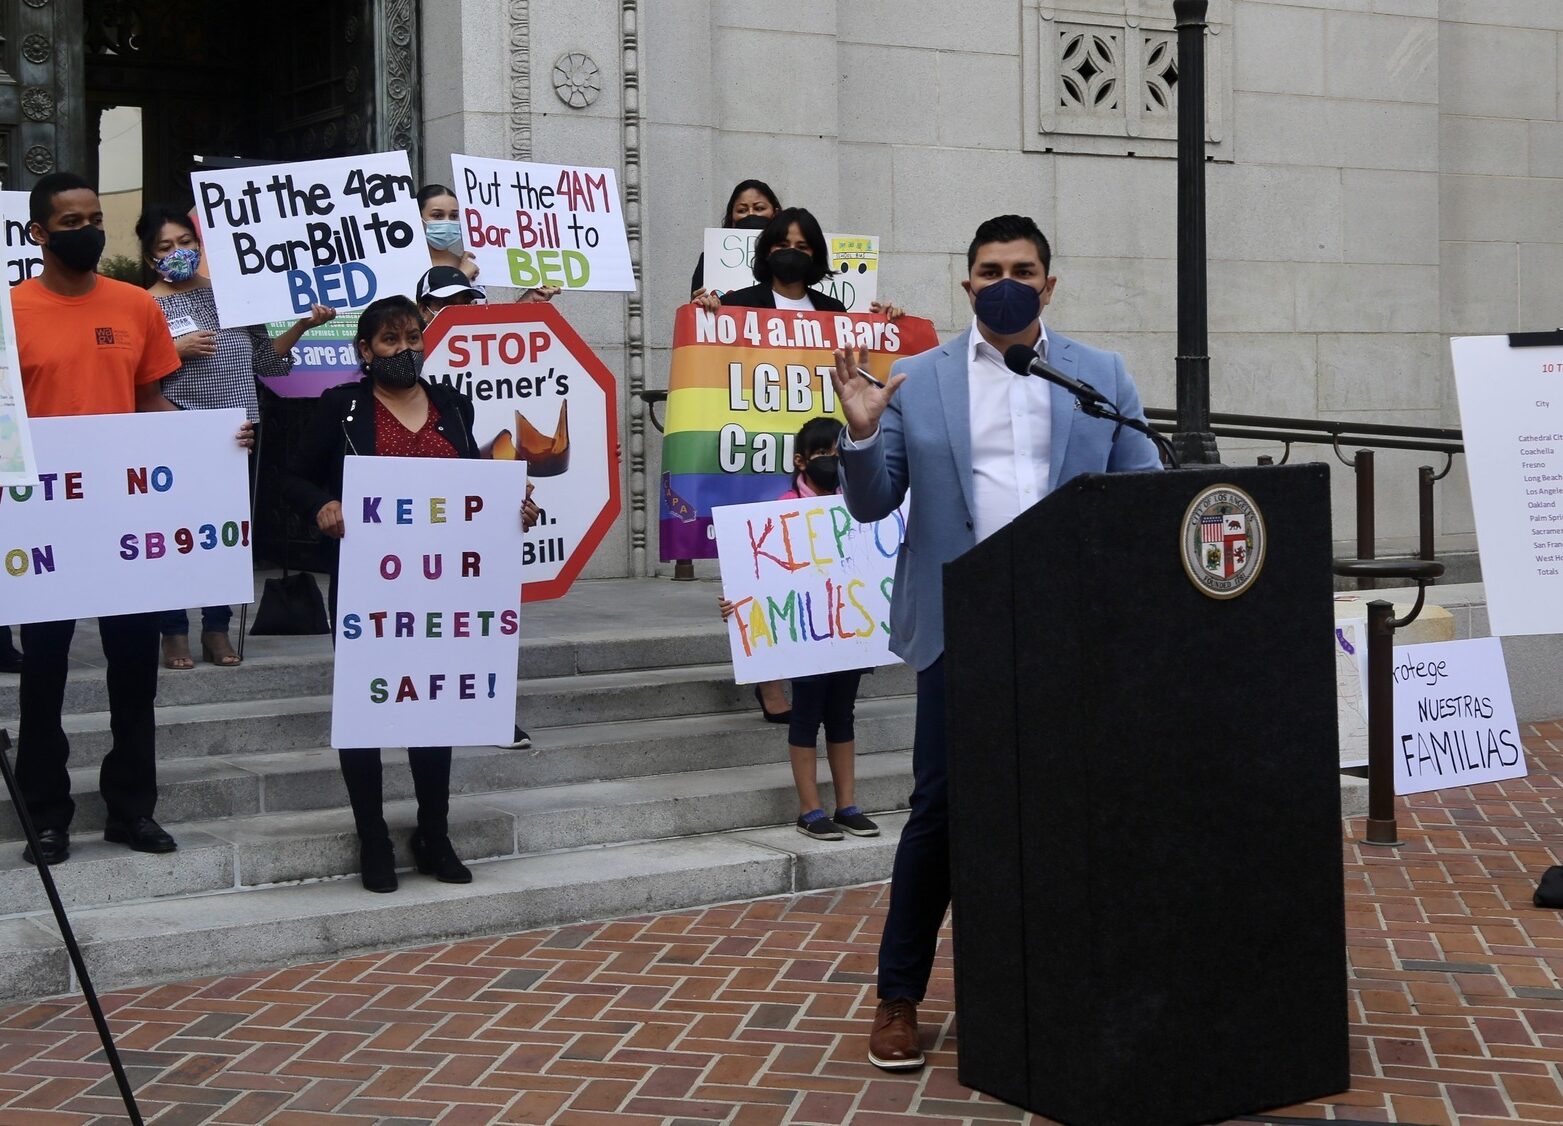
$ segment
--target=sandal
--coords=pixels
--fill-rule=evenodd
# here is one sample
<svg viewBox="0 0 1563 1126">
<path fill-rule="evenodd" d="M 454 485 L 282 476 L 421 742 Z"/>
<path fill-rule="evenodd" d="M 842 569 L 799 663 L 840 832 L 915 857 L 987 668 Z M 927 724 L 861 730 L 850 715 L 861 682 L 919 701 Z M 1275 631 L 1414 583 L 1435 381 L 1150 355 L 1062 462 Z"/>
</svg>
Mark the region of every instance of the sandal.
<svg viewBox="0 0 1563 1126">
<path fill-rule="evenodd" d="M 194 662 L 190 653 L 188 637 L 185 633 L 162 636 L 162 646 L 163 668 L 171 670 L 190 670 L 194 668 Z"/>
<path fill-rule="evenodd" d="M 226 631 L 202 632 L 201 641 L 203 661 L 222 667 L 235 667 L 241 664 L 241 659 L 234 650 Z"/>
</svg>

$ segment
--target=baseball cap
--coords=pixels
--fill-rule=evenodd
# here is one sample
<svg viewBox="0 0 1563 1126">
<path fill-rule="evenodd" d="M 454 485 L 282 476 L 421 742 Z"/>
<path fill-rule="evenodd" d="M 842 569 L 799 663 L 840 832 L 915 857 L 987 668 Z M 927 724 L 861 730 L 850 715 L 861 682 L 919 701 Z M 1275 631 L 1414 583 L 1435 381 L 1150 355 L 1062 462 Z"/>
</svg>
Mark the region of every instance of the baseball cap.
<svg viewBox="0 0 1563 1126">
<path fill-rule="evenodd" d="M 421 276 L 416 287 L 416 299 L 420 303 L 430 298 L 447 299 L 468 293 L 481 294 L 461 270 L 454 266 L 433 266 Z"/>
</svg>

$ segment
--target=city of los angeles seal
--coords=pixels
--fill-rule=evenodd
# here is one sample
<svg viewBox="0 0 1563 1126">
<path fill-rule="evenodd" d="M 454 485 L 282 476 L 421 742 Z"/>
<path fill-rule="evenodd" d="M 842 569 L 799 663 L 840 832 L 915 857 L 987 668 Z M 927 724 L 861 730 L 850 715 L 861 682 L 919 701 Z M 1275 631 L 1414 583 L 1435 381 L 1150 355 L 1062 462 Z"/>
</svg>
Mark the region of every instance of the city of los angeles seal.
<svg viewBox="0 0 1563 1126">
<path fill-rule="evenodd" d="M 1182 561 L 1189 579 L 1201 592 L 1212 598 L 1226 599 L 1242 595 L 1257 578 L 1263 565 L 1266 548 L 1266 531 L 1263 519 L 1255 502 L 1245 491 L 1229 485 L 1217 485 L 1200 492 L 1185 511 L 1182 527 Z"/>
</svg>

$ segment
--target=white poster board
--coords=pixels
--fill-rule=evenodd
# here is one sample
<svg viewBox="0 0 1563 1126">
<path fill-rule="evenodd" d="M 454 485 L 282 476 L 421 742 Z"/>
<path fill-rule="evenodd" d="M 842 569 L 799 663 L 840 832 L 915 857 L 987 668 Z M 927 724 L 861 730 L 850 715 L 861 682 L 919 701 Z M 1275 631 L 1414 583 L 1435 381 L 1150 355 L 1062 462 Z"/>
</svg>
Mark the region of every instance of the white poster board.
<svg viewBox="0 0 1563 1126">
<path fill-rule="evenodd" d="M 826 234 L 824 238 L 830 249 L 830 274 L 811 288 L 840 300 L 850 312 L 868 313 L 872 303 L 878 299 L 879 257 L 879 236 Z M 736 228 L 706 228 L 704 236 L 703 287 L 721 292 L 755 285 L 752 271 L 753 249 L 760 232 L 754 229 Z"/>
<path fill-rule="evenodd" d="M 511 741 L 515 719 L 521 573 L 521 511 L 526 485 L 525 463 L 456 458 L 347 457 L 344 464 L 343 493 L 344 536 L 340 556 L 331 742 L 333 747 L 489 745 Z"/>
<path fill-rule="evenodd" d="M 29 234 L 30 220 L 29 210 L 30 193 L 22 191 L 0 191 L 0 218 L 3 222 L 6 271 L 4 280 L 13 286 L 41 272 L 43 266 L 41 249 Z"/>
<path fill-rule="evenodd" d="M 36 482 L 38 469 L 32 427 L 26 406 L 17 346 L 15 325 L 10 286 L 0 287 L 0 358 L 0 486 L 19 486 Z"/>
<path fill-rule="evenodd" d="M 905 534 L 906 506 L 874 524 L 861 524 L 850 515 L 842 498 L 834 495 L 717 507 L 712 512 L 724 597 L 737 607 L 727 624 L 736 682 L 750 683 L 898 663 L 889 649 L 889 612 L 896 560 Z"/>
<path fill-rule="evenodd" d="M 1527 772 L 1500 638 L 1485 638 L 1402 646 L 1394 649 L 1395 793 L 1410 794 L 1526 776 Z"/>
<path fill-rule="evenodd" d="M 483 283 L 527 289 L 545 285 L 578 290 L 633 291 L 636 286 L 614 169 L 530 163 L 454 154 L 452 158 L 453 186 L 460 205 L 464 248 L 475 255 Z"/>
<path fill-rule="evenodd" d="M 1499 636 L 1563 633 L 1563 346 L 1511 348 L 1506 336 L 1455 338 L 1452 349 L 1466 460 L 1492 634 Z"/>
<path fill-rule="evenodd" d="M 242 409 L 41 418 L 31 422 L 40 473 L 38 485 L 0 488 L 0 623 L 13 624 L 251 602 L 253 591 L 247 455 L 235 439 L 245 415 Z"/>
<path fill-rule="evenodd" d="M 1363 618 L 1336 620 L 1334 635 L 1339 753 L 1339 764 L 1342 768 L 1366 766 L 1368 762 L 1368 705 L 1365 626 Z"/>
<path fill-rule="evenodd" d="M 317 303 L 340 309 L 359 309 L 384 296 L 413 294 L 418 279 L 429 267 L 429 255 L 405 151 L 295 163 L 192 171 L 191 184 L 221 327 L 246 326 L 276 320 L 296 320 Z"/>
</svg>

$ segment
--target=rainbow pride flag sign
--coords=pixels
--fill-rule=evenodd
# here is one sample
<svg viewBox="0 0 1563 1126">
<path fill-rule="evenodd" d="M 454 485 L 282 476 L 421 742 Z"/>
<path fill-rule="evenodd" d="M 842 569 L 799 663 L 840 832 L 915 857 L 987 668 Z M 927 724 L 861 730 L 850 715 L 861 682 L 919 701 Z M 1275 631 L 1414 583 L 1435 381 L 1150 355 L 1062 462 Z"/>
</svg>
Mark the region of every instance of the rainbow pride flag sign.
<svg viewBox="0 0 1563 1126">
<path fill-rule="evenodd" d="M 869 348 L 868 370 L 884 381 L 895 359 L 929 350 L 939 343 L 931 321 L 905 316 L 894 322 L 875 315 L 723 307 L 713 314 L 692 304 L 681 307 L 676 317 L 663 450 L 660 513 L 660 556 L 663 561 L 717 557 L 712 508 L 774 499 L 788 488 L 794 434 L 808 419 L 824 415 L 844 420 L 830 380 L 834 348 Z"/>
</svg>

